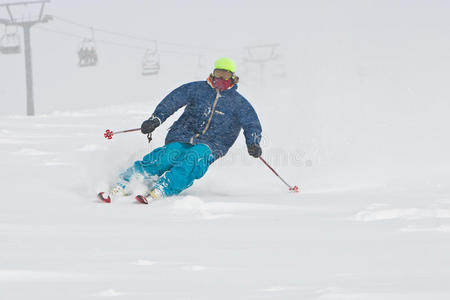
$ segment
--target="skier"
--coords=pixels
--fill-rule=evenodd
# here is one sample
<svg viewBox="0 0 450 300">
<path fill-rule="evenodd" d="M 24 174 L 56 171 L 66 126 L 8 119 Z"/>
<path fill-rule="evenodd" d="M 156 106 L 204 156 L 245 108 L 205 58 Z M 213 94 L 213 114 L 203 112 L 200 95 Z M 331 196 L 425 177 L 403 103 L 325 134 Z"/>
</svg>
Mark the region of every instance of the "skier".
<svg viewBox="0 0 450 300">
<path fill-rule="evenodd" d="M 202 177 L 214 161 L 225 155 L 237 138 L 241 129 L 243 129 L 249 154 L 256 158 L 261 156 L 262 150 L 259 144 L 261 139 L 261 127 L 257 114 L 249 102 L 236 91 L 239 78 L 235 74 L 235 64 L 230 58 L 220 58 L 215 63 L 215 67 L 213 72 L 206 81 L 198 81 L 185 84 L 174 90 L 159 103 L 151 117 L 142 123 L 140 131 L 144 134 L 150 134 L 170 116 L 185 105 L 184 113 L 170 128 L 165 140 L 165 146 L 156 149 L 144 157 L 142 161 L 136 161 L 133 166 L 120 175 L 119 183 L 111 191 L 112 195 L 127 195 L 127 186 L 133 176 L 141 176 L 146 180 L 156 179 L 153 186 L 146 196 L 156 200 L 167 196 L 176 195 L 193 184 L 194 180 Z"/>
</svg>

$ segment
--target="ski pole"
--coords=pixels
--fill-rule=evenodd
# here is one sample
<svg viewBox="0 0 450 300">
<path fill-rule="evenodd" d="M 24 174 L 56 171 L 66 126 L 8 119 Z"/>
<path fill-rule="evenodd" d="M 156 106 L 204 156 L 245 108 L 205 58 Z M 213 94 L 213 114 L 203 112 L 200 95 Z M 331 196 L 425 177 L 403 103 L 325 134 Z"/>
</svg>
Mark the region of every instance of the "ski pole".
<svg viewBox="0 0 450 300">
<path fill-rule="evenodd" d="M 107 139 L 111 140 L 114 135 L 116 134 L 127 133 L 136 131 L 140 131 L 142 129 L 140 128 L 136 128 L 134 129 L 130 129 L 126 130 L 118 131 L 115 132 L 108 129 L 105 131 L 104 136 Z M 149 143 L 151 142 L 152 138 L 152 136 L 150 132 L 148 135 L 147 133 L 147 138 Z"/>
<path fill-rule="evenodd" d="M 105 131 L 104 136 L 107 139 L 112 139 L 113 135 L 118 134 L 132 132 L 140 130 L 140 128 L 136 128 L 134 129 L 130 129 L 126 130 L 118 131 L 115 132 L 108 129 Z"/>
<path fill-rule="evenodd" d="M 293 187 L 286 182 L 269 164 L 260 156 L 261 157 L 259 157 L 262 162 L 279 178 L 288 188 L 289 186 L 289 190 L 295 192 L 299 192 L 298 186 L 293 186 Z"/>
</svg>

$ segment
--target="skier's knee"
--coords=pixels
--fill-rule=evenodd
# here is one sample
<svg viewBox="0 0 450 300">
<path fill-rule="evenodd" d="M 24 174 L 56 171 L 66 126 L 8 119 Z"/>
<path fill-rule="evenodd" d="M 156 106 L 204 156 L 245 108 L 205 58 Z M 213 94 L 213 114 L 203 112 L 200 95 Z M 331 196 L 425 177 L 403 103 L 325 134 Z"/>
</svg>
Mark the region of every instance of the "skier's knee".
<svg viewBox="0 0 450 300">
<path fill-rule="evenodd" d="M 202 177 L 206 172 L 207 171 L 209 166 L 213 161 L 213 157 L 212 153 L 210 149 L 207 145 L 201 144 L 197 145 L 192 148 L 192 153 L 188 159 L 192 163 L 193 167 L 192 172 L 194 179 L 198 179 Z"/>
</svg>

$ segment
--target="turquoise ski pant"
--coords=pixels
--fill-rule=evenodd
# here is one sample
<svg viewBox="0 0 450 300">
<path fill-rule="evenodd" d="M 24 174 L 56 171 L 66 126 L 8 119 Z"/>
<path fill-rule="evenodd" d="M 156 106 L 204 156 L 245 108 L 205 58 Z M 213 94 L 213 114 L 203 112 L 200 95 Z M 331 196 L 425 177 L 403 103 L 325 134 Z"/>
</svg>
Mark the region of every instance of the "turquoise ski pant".
<svg viewBox="0 0 450 300">
<path fill-rule="evenodd" d="M 193 184 L 194 180 L 202 177 L 206 172 L 210 164 L 214 161 L 214 157 L 209 147 L 204 144 L 197 144 L 195 145 L 184 143 L 175 142 L 156 149 L 144 156 L 142 161 L 136 161 L 133 166 L 129 168 L 120 175 L 120 179 L 125 182 L 129 182 L 132 176 L 136 174 L 141 174 L 146 179 L 156 175 L 159 177 L 154 187 L 160 189 L 165 196 L 176 195 Z"/>
</svg>

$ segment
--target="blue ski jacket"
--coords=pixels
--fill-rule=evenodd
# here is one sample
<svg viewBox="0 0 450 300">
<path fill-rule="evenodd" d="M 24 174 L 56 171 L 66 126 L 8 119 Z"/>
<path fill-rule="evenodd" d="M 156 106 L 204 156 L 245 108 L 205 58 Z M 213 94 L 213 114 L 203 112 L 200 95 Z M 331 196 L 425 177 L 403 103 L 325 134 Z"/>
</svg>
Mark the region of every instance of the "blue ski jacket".
<svg viewBox="0 0 450 300">
<path fill-rule="evenodd" d="M 237 87 L 236 84 L 224 91 L 219 91 L 214 88 L 209 81 L 198 81 L 185 84 L 174 90 L 162 100 L 156 108 L 152 116 L 159 119 L 161 123 L 183 106 L 185 106 L 184 112 L 177 121 L 173 123 L 166 137 L 165 143 L 180 142 L 194 144 L 207 144 L 213 153 L 215 159 L 225 155 L 237 138 L 242 127 L 243 129 L 247 145 L 260 142 L 262 129 L 257 114 L 249 102 L 240 94 L 236 91 Z"/>
</svg>

